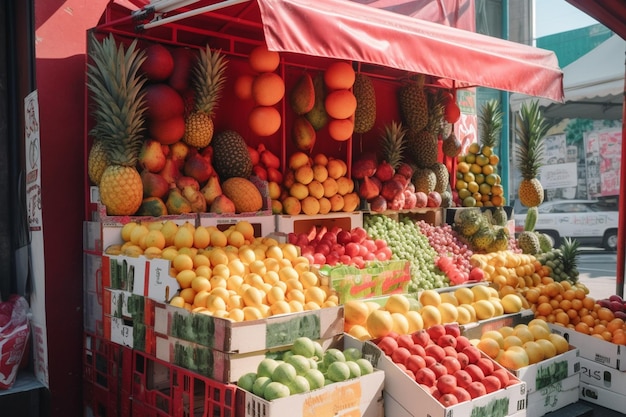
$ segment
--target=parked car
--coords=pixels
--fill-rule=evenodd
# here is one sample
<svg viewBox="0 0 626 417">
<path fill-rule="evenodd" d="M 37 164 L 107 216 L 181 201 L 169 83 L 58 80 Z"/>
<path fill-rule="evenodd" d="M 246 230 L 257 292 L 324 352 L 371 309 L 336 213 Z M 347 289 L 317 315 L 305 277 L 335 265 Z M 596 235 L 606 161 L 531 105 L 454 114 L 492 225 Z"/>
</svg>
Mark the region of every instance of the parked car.
<svg viewBox="0 0 626 417">
<path fill-rule="evenodd" d="M 554 241 L 557 247 L 560 243 L 562 238 L 567 237 L 577 239 L 583 245 L 602 247 L 607 250 L 612 251 L 617 250 L 618 216 L 618 205 L 614 202 L 607 202 L 596 200 L 556 200 L 542 203 L 538 208 L 538 215 L 535 230 L 549 235 Z M 528 209 L 520 204 L 515 204 L 514 211 L 515 229 L 516 233 L 523 231 L 526 215 Z"/>
</svg>

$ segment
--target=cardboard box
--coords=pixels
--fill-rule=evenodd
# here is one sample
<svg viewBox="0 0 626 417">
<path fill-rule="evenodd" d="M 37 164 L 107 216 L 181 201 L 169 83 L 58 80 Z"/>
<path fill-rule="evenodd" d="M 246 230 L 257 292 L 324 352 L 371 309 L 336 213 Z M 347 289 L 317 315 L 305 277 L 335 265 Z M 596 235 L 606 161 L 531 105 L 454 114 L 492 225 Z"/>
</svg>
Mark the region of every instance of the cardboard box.
<svg viewBox="0 0 626 417">
<path fill-rule="evenodd" d="M 83 290 L 96 293 L 102 298 L 103 282 L 103 257 L 99 254 L 83 252 Z"/>
<path fill-rule="evenodd" d="M 104 335 L 105 339 L 117 344 L 131 348 L 134 346 L 133 324 L 131 320 L 105 315 L 104 318 Z"/>
<path fill-rule="evenodd" d="M 92 291 L 83 291 L 83 327 L 84 331 L 94 334 L 98 336 L 103 336 L 103 331 L 102 324 L 104 316 L 103 309 L 102 295 Z"/>
<path fill-rule="evenodd" d="M 176 279 L 169 274 L 170 268 L 170 261 L 158 258 L 150 259 L 143 256 L 136 257 L 120 256 L 103 256 L 103 285 L 110 288 L 124 290 L 137 295 L 147 296 L 158 301 L 169 301 L 176 293 L 180 287 Z"/>
<path fill-rule="evenodd" d="M 247 215 L 217 215 L 213 213 L 203 213 L 199 215 L 199 224 L 206 227 L 210 226 L 214 226 L 223 231 L 236 224 L 240 221 L 247 221 L 253 226 L 255 237 L 264 237 L 270 235 L 275 231 L 276 224 L 275 216 L 270 213 L 260 212 L 258 214 L 249 216 Z"/>
<path fill-rule="evenodd" d="M 281 352 L 290 348 L 290 346 L 283 346 L 276 348 L 243 353 L 225 352 L 195 343 L 170 336 L 155 334 L 154 349 L 156 358 L 195 372 L 223 383 L 235 382 L 243 375 L 250 372 L 256 372 L 259 362 L 267 356 L 277 355 Z M 333 338 L 318 340 L 325 349 L 335 342 L 338 336 Z"/>
<path fill-rule="evenodd" d="M 369 298 L 397 293 L 402 294 L 407 292 L 408 285 L 411 279 L 410 272 L 410 265 L 408 261 L 400 260 L 369 262 L 365 268 L 361 269 L 351 266 L 340 266 L 320 269 L 319 273 L 322 278 L 323 283 L 330 286 L 336 291 L 339 296 L 341 303 L 351 300 Z"/>
<path fill-rule="evenodd" d="M 396 402 L 394 406 L 399 414 L 391 413 L 386 409 L 386 415 L 395 417 L 402 414 L 402 410 L 406 411 L 408 416 L 453 417 L 463 417 L 475 415 L 483 415 L 493 417 L 502 417 L 513 414 L 526 409 L 526 399 L 527 395 L 526 384 L 522 381 L 486 395 L 446 408 L 428 392 L 412 379 L 403 371 L 373 343 L 369 341 L 362 342 L 345 335 L 347 343 L 352 346 L 361 347 L 364 357 L 371 361 L 374 367 L 385 372 L 385 403 Z M 498 363 L 494 362 L 495 368 L 502 368 Z"/>
<path fill-rule="evenodd" d="M 580 358 L 580 363 L 581 367 L 580 374 L 580 378 L 581 382 L 600 388 L 615 392 L 622 395 L 626 395 L 626 372 L 617 370 L 585 358 Z"/>
<path fill-rule="evenodd" d="M 461 325 L 461 333 L 469 339 L 479 339 L 484 332 L 491 330 L 497 330 L 505 326 L 514 327 L 519 324 L 528 324 L 534 317 L 532 310 L 527 309 L 517 313 L 506 314 L 477 322 Z"/>
<path fill-rule="evenodd" d="M 181 308 L 158 302 L 155 307 L 154 329 L 156 333 L 185 340 L 225 352 L 246 353 L 284 346 L 289 346 L 296 337 L 306 336 L 312 339 L 327 339 L 343 333 L 344 325 L 343 306 L 332 307 L 294 313 L 278 315 L 259 320 L 239 322 L 203 314 L 193 313 Z"/>
<path fill-rule="evenodd" d="M 311 417 L 335 417 L 346 416 L 381 417 L 389 415 L 383 405 L 383 386 L 386 374 L 382 371 L 376 370 L 373 373 L 346 381 L 331 384 L 325 387 L 302 394 L 293 395 L 272 401 L 268 401 L 249 392 L 239 389 L 237 393 L 237 402 L 236 413 L 237 417 L 254 417 L 258 416 L 277 417 L 290 417 L 294 416 Z"/>
<path fill-rule="evenodd" d="M 559 334 L 566 338 L 570 344 L 578 348 L 580 352 L 580 356 L 590 360 L 621 371 L 626 371 L 626 346 L 612 343 L 556 324 L 549 323 L 552 332 Z"/>
<path fill-rule="evenodd" d="M 276 215 L 276 231 L 283 233 L 308 233 L 314 227 L 318 228 L 324 226 L 331 230 L 334 226 L 349 231 L 356 227 L 363 227 L 363 215 L 361 211 L 355 212 L 333 212 L 323 215 L 319 215 L 311 216 L 302 214 L 298 215 Z"/>
<path fill-rule="evenodd" d="M 511 370 L 511 372 L 526 383 L 526 387 L 529 394 L 542 390 L 568 378 L 575 376 L 580 372 L 581 365 L 580 364 L 579 350 L 571 345 L 570 350 L 567 352 L 517 370 Z"/>
<path fill-rule="evenodd" d="M 121 230 L 124 225 L 132 221 L 141 222 L 160 222 L 173 221 L 179 225 L 189 222 L 195 226 L 198 224 L 198 216 L 194 213 L 189 214 L 175 215 L 170 215 L 158 217 L 138 216 L 99 216 L 100 221 L 85 221 L 83 224 L 83 246 L 84 250 L 103 253 L 106 248 L 114 244 L 122 244 Z"/>
<path fill-rule="evenodd" d="M 581 381 L 579 385 L 579 399 L 587 401 L 618 412 L 623 413 L 625 408 L 626 400 L 626 395 L 585 383 Z"/>
<path fill-rule="evenodd" d="M 571 376 L 537 390 L 533 392 L 529 392 L 527 402 L 527 411 L 526 415 L 529 417 L 540 417 L 546 414 L 560 409 L 568 405 L 578 401 L 579 391 L 579 375 L 576 374 Z"/>
</svg>

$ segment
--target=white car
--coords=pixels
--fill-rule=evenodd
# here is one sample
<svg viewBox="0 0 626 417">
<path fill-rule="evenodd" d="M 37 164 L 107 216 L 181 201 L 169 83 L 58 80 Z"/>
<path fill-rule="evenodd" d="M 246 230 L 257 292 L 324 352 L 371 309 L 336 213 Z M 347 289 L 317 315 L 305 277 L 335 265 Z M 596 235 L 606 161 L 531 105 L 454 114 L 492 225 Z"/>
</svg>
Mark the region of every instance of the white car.
<svg viewBox="0 0 626 417">
<path fill-rule="evenodd" d="M 556 200 L 542 203 L 538 208 L 538 215 L 535 230 L 549 235 L 554 241 L 557 247 L 560 243 L 562 238 L 568 237 L 577 239 L 582 245 L 597 246 L 612 251 L 617 250 L 618 216 L 617 203 L 610 204 L 595 200 Z M 518 234 L 523 230 L 526 216 L 527 208 L 519 204 L 514 209 L 515 230 Z"/>
</svg>

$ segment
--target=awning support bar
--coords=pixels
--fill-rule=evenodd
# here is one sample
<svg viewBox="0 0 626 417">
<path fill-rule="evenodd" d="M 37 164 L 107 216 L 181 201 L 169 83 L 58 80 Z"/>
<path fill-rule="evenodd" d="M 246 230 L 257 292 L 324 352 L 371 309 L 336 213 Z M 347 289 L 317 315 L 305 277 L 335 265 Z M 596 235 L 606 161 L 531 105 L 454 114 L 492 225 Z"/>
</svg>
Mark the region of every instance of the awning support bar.
<svg viewBox="0 0 626 417">
<path fill-rule="evenodd" d="M 169 23 L 175 22 L 186 18 L 191 17 L 208 12 L 216 11 L 217 10 L 250 1 L 251 0 L 226 0 L 226 1 L 192 10 L 164 18 L 157 18 L 151 22 L 138 26 L 138 30 L 144 30 L 160 26 Z"/>
</svg>

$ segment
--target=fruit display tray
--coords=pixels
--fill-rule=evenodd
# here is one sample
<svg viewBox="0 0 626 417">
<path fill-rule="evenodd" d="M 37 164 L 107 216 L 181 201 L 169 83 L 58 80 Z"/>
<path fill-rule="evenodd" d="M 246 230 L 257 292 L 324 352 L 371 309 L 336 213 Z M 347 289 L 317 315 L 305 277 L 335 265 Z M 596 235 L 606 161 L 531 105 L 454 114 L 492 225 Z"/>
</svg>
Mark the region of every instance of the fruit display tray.
<svg viewBox="0 0 626 417">
<path fill-rule="evenodd" d="M 515 375 L 526 383 L 527 390 L 529 394 L 542 390 L 546 387 L 553 385 L 570 377 L 577 376 L 581 368 L 579 353 L 577 348 L 571 346 L 569 351 L 534 364 L 515 370 L 509 370 Z"/>
<path fill-rule="evenodd" d="M 561 335 L 567 339 L 570 344 L 578 348 L 580 352 L 580 356 L 590 360 L 621 371 L 626 371 L 626 347 L 622 345 L 612 343 L 562 326 L 549 323 L 549 326 L 552 332 Z"/>
</svg>

